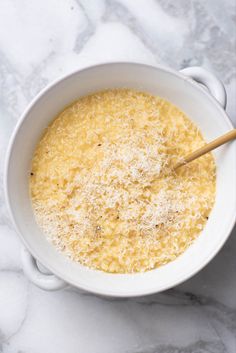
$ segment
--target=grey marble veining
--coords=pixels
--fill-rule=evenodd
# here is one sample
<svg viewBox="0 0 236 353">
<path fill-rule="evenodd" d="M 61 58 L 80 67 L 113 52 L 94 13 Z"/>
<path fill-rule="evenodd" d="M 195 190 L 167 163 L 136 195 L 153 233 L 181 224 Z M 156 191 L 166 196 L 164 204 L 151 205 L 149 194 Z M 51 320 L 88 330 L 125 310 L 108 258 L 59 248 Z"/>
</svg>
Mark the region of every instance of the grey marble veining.
<svg viewBox="0 0 236 353">
<path fill-rule="evenodd" d="M 236 124 L 236 0 L 70 0 L 30 1 L 2 0 L 0 4 L 0 353 L 136 353 L 236 353 L 236 229 L 220 252 L 210 264 L 194 277 L 181 285 L 163 293 L 141 298 L 115 300 L 99 297 L 72 289 L 51 293 L 44 292 L 31 284 L 23 274 L 20 259 L 20 242 L 13 228 L 7 212 L 3 196 L 2 175 L 5 152 L 10 135 L 20 115 L 32 98 L 51 81 L 80 67 L 100 62 L 124 60 L 130 60 L 153 64 L 161 64 L 177 69 L 193 65 L 202 65 L 216 74 L 225 84 L 228 96 L 227 111 Z"/>
</svg>

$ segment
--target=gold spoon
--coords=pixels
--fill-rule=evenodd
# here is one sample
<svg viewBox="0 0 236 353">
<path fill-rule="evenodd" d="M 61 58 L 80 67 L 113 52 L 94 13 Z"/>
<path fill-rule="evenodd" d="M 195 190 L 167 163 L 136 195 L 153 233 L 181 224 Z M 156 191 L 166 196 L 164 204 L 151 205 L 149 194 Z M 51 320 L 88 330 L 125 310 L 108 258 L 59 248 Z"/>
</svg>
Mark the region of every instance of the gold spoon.
<svg viewBox="0 0 236 353">
<path fill-rule="evenodd" d="M 190 162 L 213 150 L 218 147 L 234 139 L 236 139 L 236 129 L 234 129 L 229 132 L 217 138 L 211 142 L 193 152 L 186 156 L 182 161 L 177 163 L 174 167 L 173 170 L 175 170 L 184 165 L 185 165 Z"/>
</svg>

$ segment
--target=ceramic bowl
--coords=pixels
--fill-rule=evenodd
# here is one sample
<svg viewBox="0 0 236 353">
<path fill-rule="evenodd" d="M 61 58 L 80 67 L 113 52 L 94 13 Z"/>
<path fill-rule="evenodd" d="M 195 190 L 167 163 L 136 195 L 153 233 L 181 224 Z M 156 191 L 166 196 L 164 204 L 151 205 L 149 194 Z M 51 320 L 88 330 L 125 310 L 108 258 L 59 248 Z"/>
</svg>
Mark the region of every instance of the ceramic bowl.
<svg viewBox="0 0 236 353">
<path fill-rule="evenodd" d="M 32 156 L 36 145 L 43 131 L 51 121 L 64 107 L 80 97 L 99 90 L 122 87 L 131 88 L 142 90 L 169 100 L 187 114 L 201 130 L 207 142 L 234 128 L 225 112 L 226 98 L 225 90 L 222 84 L 215 76 L 203 69 L 198 67 L 187 68 L 179 72 L 165 68 L 133 63 L 111 63 L 94 66 L 77 71 L 57 81 L 42 91 L 29 106 L 20 119 L 10 141 L 6 159 L 5 178 L 5 188 L 7 203 L 16 228 L 25 246 L 22 252 L 23 269 L 33 283 L 46 290 L 56 290 L 70 285 L 91 292 L 107 296 L 124 297 L 145 295 L 162 291 L 181 283 L 195 274 L 205 266 L 218 252 L 229 236 L 235 222 L 236 212 L 236 142 L 230 143 L 214 151 L 217 167 L 217 182 L 216 201 L 206 226 L 196 241 L 180 256 L 174 261 L 159 268 L 144 273 L 130 274 L 111 274 L 89 269 L 79 264 L 69 260 L 55 249 L 47 240 L 35 221 L 29 194 L 29 175 Z"/>
</svg>

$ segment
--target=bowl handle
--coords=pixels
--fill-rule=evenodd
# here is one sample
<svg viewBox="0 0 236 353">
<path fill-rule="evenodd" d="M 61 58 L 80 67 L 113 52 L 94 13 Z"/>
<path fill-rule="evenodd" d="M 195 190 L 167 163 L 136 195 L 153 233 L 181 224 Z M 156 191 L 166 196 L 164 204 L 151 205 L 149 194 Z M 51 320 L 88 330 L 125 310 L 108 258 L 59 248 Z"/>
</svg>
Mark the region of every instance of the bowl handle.
<svg viewBox="0 0 236 353">
<path fill-rule="evenodd" d="M 31 282 L 32 282 L 40 288 L 45 290 L 52 291 L 62 289 L 69 285 L 61 279 L 52 274 L 45 268 L 41 264 L 39 265 L 34 258 L 26 248 L 23 248 L 21 253 L 23 268 L 24 272 Z"/>
<path fill-rule="evenodd" d="M 225 87 L 222 82 L 214 75 L 205 69 L 201 67 L 189 67 L 180 71 L 180 72 L 189 77 L 193 79 L 197 82 L 204 85 L 209 91 L 214 98 L 219 102 L 224 109 L 226 108 L 226 97 L 227 99 Z"/>
</svg>

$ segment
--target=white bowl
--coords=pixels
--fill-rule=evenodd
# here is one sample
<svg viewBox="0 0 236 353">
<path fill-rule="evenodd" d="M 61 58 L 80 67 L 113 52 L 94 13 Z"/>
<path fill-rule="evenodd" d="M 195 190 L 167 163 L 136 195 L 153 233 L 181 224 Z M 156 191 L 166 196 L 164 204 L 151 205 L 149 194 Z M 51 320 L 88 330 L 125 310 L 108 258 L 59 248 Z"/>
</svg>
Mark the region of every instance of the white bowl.
<svg viewBox="0 0 236 353">
<path fill-rule="evenodd" d="M 207 141 L 211 140 L 233 128 L 224 110 L 226 100 L 225 91 L 222 83 L 206 70 L 197 67 L 185 69 L 181 73 L 161 67 L 155 67 L 133 63 L 110 63 L 91 67 L 76 72 L 58 81 L 47 88 L 38 95 L 23 114 L 14 132 L 10 142 L 6 160 L 5 181 L 5 188 L 7 201 L 12 218 L 25 246 L 22 255 L 24 271 L 33 282 L 42 288 L 49 290 L 59 289 L 69 284 L 82 289 L 102 295 L 124 297 L 144 295 L 163 291 L 178 284 L 194 275 L 208 263 L 218 252 L 228 237 L 234 225 L 236 213 L 236 141 L 217 149 L 214 153 L 217 165 L 217 186 L 216 201 L 208 222 L 205 228 L 199 237 L 189 249 L 174 261 L 157 269 L 140 274 L 110 274 L 89 269 L 71 261 L 61 254 L 48 242 L 35 221 L 30 199 L 28 183 L 31 159 L 36 145 L 43 131 L 54 117 L 67 105 L 81 96 L 101 89 L 120 87 L 132 88 L 149 92 L 167 99 L 179 107 L 198 125 Z M 35 259 L 45 266 L 40 267 Z"/>
</svg>

